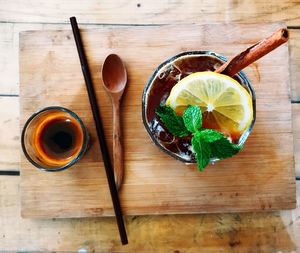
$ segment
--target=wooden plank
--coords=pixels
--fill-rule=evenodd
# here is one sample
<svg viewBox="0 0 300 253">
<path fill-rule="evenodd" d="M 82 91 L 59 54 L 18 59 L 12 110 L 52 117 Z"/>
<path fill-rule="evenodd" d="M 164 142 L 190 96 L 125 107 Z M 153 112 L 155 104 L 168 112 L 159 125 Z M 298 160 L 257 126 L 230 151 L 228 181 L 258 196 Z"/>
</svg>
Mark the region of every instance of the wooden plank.
<svg viewBox="0 0 300 253">
<path fill-rule="evenodd" d="M 19 150 L 20 146 L 19 121 L 19 97 L 0 97 L 0 123 L 1 127 L 0 136 L 0 170 L 9 170 L 18 171 L 20 166 L 20 154 Z"/>
<path fill-rule="evenodd" d="M 0 53 L 1 57 L 0 66 L 0 77 L 1 75 L 0 83 L 0 95 L 19 95 L 19 33 L 26 30 L 32 30 L 55 29 L 71 29 L 69 24 L 62 25 L 64 24 L 22 24 L 4 23 L 0 23 Z M 92 28 L 96 26 L 92 25 L 84 25 L 81 27 L 87 27 Z"/>
<path fill-rule="evenodd" d="M 0 76 L 1 74 L 0 83 L 0 94 L 19 94 L 18 87 L 19 80 L 18 61 L 18 43 L 16 44 L 15 38 L 18 38 L 18 34 L 14 32 L 13 28 L 13 24 L 0 24 L 0 52 L 1 56 L 0 67 Z"/>
<path fill-rule="evenodd" d="M 162 153 L 151 142 L 145 131 L 140 119 L 141 93 L 147 80 L 154 68 L 165 59 L 181 51 L 191 50 L 196 48 L 216 51 L 227 55 L 232 55 L 251 44 L 264 34 L 268 34 L 282 24 L 264 25 L 258 30 L 255 25 L 223 25 L 107 28 L 82 32 L 97 91 L 98 98 L 102 105 L 109 105 L 109 98 L 100 86 L 99 71 L 102 61 L 108 53 L 113 51 L 121 55 L 126 62 L 130 82 L 123 105 L 124 118 L 125 166 L 126 173 L 121 198 L 125 213 L 130 214 L 206 212 L 242 211 L 251 210 L 291 208 L 295 205 L 294 176 L 294 167 L 291 124 L 291 107 L 288 90 L 289 83 L 287 45 L 281 47 L 255 64 L 255 66 L 246 70 L 256 90 L 257 104 L 257 122 L 243 152 L 229 161 L 220 162 L 200 173 Z M 71 31 L 38 31 L 23 33 L 20 46 L 21 96 L 22 123 L 36 109 L 44 106 L 57 104 L 68 107 L 78 113 L 89 127 L 93 139 L 95 135 L 87 97 Z M 26 217 L 57 217 L 111 215 L 112 209 L 104 172 L 102 168 L 97 142 L 94 142 L 85 158 L 70 170 L 60 173 L 42 173 L 23 160 L 22 167 L 22 197 L 23 205 L 22 214 Z M 111 139 L 111 111 L 109 106 L 102 106 L 101 114 L 103 118 L 109 144 Z M 238 40 L 232 34 L 243 34 Z M 103 196 L 102 202 L 96 201 L 98 196 Z M 161 34 L 164 34 L 164 40 L 160 42 Z M 201 48 L 197 45 L 201 40 Z M 276 85 L 276 89 L 269 88 Z M 48 200 L 45 206 L 44 199 Z"/>
<path fill-rule="evenodd" d="M 1 57 L 0 66 L 0 95 L 19 95 L 19 33 L 23 31 L 30 30 L 41 30 L 48 29 L 52 30 L 63 29 L 71 29 L 69 24 L 46 24 L 32 23 L 24 24 L 16 23 L 18 24 L 10 23 L 0 23 L 0 53 Z M 91 28 L 102 27 L 102 25 L 87 25 L 83 24 L 85 25 L 80 25 L 81 28 Z"/>
<path fill-rule="evenodd" d="M 293 118 L 293 128 L 294 144 L 294 148 L 295 166 L 296 174 L 299 178 L 300 176 L 300 104 L 297 103 L 292 105 L 293 112 L 292 110 Z"/>
<path fill-rule="evenodd" d="M 0 53 L 1 57 L 0 68 L 0 94 L 6 94 L 10 95 L 15 94 L 19 94 L 19 68 L 18 64 L 19 50 L 19 33 L 26 30 L 63 29 L 70 29 L 69 24 L 22 24 L 0 23 Z M 299 83 L 300 77 L 300 29 L 290 29 L 289 51 L 290 61 L 290 70 L 291 92 L 291 100 L 300 101 L 300 87 Z M 94 29 L 92 28 L 103 27 L 100 25 L 81 25 L 81 27 Z M 264 37 L 262 34 L 260 38 Z"/>
<path fill-rule="evenodd" d="M 19 33 L 26 30 L 54 29 L 70 29 L 69 25 L 65 25 L 53 24 L 50 25 L 46 24 L 22 24 L 4 23 L 0 23 L 0 53 L 1 57 L 0 66 L 0 77 L 1 75 L 0 84 L 0 95 L 19 95 Z M 92 25 L 88 27 L 95 27 Z"/>
<path fill-rule="evenodd" d="M 9 111 L 4 110 L 0 110 L 0 117 L 2 120 L 1 127 L 2 131 L 0 132 L 1 140 L 5 140 L 0 143 L 0 170 L 19 170 L 20 164 L 19 165 L 20 149 L 19 124 L 19 98 L 15 97 L 2 97 L 0 100 L 0 108 L 9 108 Z M 296 175 L 300 177 L 300 104 L 293 104 L 292 107 L 293 124 L 294 148 Z"/>
<path fill-rule="evenodd" d="M 290 36 L 289 45 L 290 65 L 291 86 L 291 99 L 294 101 L 300 101 L 300 81 L 299 83 L 300 77 L 300 29 L 291 29 L 289 30 Z"/>
<path fill-rule="evenodd" d="M 297 252 L 300 248 L 300 182 L 297 183 L 297 192 L 298 204 L 297 209 L 289 211 L 257 213 L 223 214 L 177 215 L 149 216 L 130 216 L 126 218 L 126 225 L 130 244 L 121 247 L 116 224 L 114 218 L 57 219 L 35 220 L 20 218 L 20 206 L 19 177 L 0 176 L 0 224 L 1 228 L 0 237 L 0 251 L 23 251 L 76 252 L 80 249 L 90 252 L 184 252 L 198 252 L 200 247 L 202 252 Z"/>
<path fill-rule="evenodd" d="M 18 62 L 19 50 L 19 32 L 23 30 L 30 29 L 42 29 L 42 24 L 26 25 L 21 24 L 17 25 L 9 23 L 0 23 L 0 53 L 1 57 L 0 66 L 0 94 L 11 95 L 19 94 L 19 66 Z"/>
<path fill-rule="evenodd" d="M 194 23 L 239 22 L 244 23 L 285 21 L 289 25 L 299 25 L 300 19 L 299 15 L 300 9 L 300 5 L 298 1 L 288 0 L 283 0 L 279 2 L 277 0 L 265 1 L 232 1 L 228 0 L 224 1 L 219 0 L 205 1 L 190 0 L 188 1 L 157 1 L 154 5 L 152 0 L 139 1 L 127 0 L 112 1 L 106 0 L 99 1 L 93 0 L 83 5 L 80 0 L 74 0 L 71 5 L 68 1 L 31 1 L 29 4 L 21 0 L 13 0 L 0 5 L 0 21 L 9 22 L 31 22 L 64 23 L 68 22 L 68 18 L 74 15 L 78 17 L 79 22 L 86 23 L 138 24 L 155 24 Z"/>
<path fill-rule="evenodd" d="M 19 97 L 0 97 L 0 108 L 9 108 L 9 110 L 0 110 L 0 118 L 2 119 L 0 137 L 1 141 L 0 146 L 0 170 L 19 170 L 20 154 L 20 144 L 19 121 Z M 295 149 L 294 147 L 296 166 L 296 174 L 300 177 L 300 155 L 298 151 L 300 150 L 300 142 L 299 140 L 300 136 L 299 132 L 300 126 L 300 105 L 296 104 L 293 104 L 293 125 L 294 139 Z"/>
</svg>

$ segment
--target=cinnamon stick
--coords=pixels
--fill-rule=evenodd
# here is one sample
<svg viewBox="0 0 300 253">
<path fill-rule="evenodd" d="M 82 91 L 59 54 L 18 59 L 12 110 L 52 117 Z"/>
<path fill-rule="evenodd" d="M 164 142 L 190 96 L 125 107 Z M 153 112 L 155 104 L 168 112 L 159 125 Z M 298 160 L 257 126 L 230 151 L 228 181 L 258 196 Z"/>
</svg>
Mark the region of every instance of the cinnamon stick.
<svg viewBox="0 0 300 253">
<path fill-rule="evenodd" d="M 251 46 L 245 50 L 229 60 L 216 70 L 214 72 L 225 74 L 229 76 L 233 76 L 241 70 L 278 47 L 284 43 L 288 41 L 289 34 L 286 28 L 279 29 L 269 37 L 262 40 Z"/>
</svg>

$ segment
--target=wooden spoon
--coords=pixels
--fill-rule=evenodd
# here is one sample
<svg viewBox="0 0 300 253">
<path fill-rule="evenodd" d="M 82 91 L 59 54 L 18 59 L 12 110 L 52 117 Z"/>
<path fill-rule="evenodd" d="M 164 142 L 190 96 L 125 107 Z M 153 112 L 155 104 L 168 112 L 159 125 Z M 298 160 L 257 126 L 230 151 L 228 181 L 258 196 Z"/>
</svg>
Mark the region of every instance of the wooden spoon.
<svg viewBox="0 0 300 253">
<path fill-rule="evenodd" d="M 102 73 L 103 85 L 110 97 L 112 102 L 113 112 L 113 157 L 114 173 L 117 189 L 121 189 L 120 188 L 123 178 L 124 171 L 123 158 L 123 150 L 121 142 L 121 133 L 120 110 L 120 102 L 127 83 L 127 74 L 125 66 L 119 56 L 115 54 L 110 54 L 105 60 L 102 69 Z"/>
</svg>

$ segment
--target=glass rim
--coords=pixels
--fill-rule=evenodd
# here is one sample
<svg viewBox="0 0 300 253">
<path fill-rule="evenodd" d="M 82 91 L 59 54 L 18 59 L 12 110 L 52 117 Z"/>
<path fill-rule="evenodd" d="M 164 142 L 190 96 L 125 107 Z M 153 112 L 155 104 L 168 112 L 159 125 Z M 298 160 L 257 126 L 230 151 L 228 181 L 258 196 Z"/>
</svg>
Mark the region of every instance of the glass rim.
<svg viewBox="0 0 300 253">
<path fill-rule="evenodd" d="M 228 60 L 227 58 L 217 53 L 210 51 L 201 50 L 195 51 L 188 51 L 182 52 L 171 57 L 166 60 L 156 67 L 154 71 L 148 80 L 144 88 L 142 95 L 142 117 L 143 123 L 146 129 L 148 134 L 155 145 L 159 147 L 162 151 L 180 161 L 190 164 L 196 163 L 196 161 L 191 160 L 187 160 L 179 155 L 169 150 L 159 142 L 159 140 L 152 134 L 146 114 L 147 114 L 147 105 L 148 101 L 147 100 L 149 92 L 155 78 L 159 73 L 161 69 L 170 64 L 179 58 L 189 56 L 197 55 L 201 56 L 201 55 L 205 56 L 206 55 L 214 57 L 224 62 Z M 244 72 L 240 70 L 236 75 L 240 77 L 245 83 L 250 92 L 253 108 L 253 118 L 250 125 L 244 132 L 240 138 L 237 145 L 242 147 L 251 132 L 252 129 L 256 120 L 256 99 L 255 92 L 248 78 Z M 210 159 L 210 164 L 220 160 L 221 159 L 215 158 Z"/>
<path fill-rule="evenodd" d="M 66 108 L 61 106 L 49 106 L 38 110 L 31 115 L 26 121 L 23 127 L 21 135 L 21 146 L 24 154 L 28 161 L 33 165 L 40 170 L 50 172 L 62 171 L 70 167 L 76 163 L 83 155 L 86 150 L 87 146 L 88 138 L 88 134 L 87 130 L 80 117 L 74 112 L 69 109 Z M 80 124 L 80 127 L 83 132 L 83 144 L 77 156 L 68 163 L 62 166 L 58 167 L 51 168 L 46 166 L 43 166 L 35 162 L 28 153 L 26 147 L 24 138 L 25 138 L 26 131 L 32 120 L 42 113 L 47 111 L 51 111 L 52 110 L 57 110 L 68 113 L 69 114 Z"/>
</svg>

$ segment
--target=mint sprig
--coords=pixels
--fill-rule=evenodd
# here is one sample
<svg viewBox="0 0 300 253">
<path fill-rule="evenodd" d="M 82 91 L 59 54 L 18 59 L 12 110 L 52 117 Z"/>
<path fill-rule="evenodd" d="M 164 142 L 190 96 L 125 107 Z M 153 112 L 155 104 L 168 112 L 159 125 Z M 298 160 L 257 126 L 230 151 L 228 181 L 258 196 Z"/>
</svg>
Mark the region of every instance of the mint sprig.
<svg viewBox="0 0 300 253">
<path fill-rule="evenodd" d="M 219 132 L 212 129 L 202 129 L 202 114 L 201 110 L 199 106 L 191 106 L 190 104 L 184 112 L 182 117 L 177 115 L 175 111 L 170 107 L 165 105 L 161 105 L 156 109 L 156 113 L 169 131 L 172 135 L 179 137 L 183 137 L 192 134 L 192 138 L 191 142 L 198 166 L 198 170 L 200 171 L 208 165 L 211 158 L 217 158 L 222 159 L 233 156 L 240 151 L 242 147 L 239 146 L 232 143 L 227 139 L 225 135 Z"/>
</svg>

